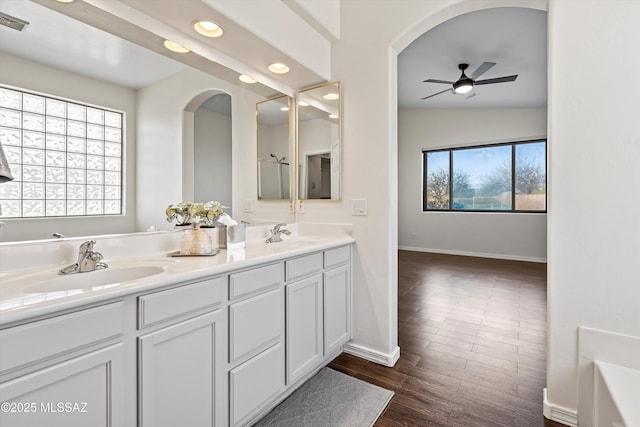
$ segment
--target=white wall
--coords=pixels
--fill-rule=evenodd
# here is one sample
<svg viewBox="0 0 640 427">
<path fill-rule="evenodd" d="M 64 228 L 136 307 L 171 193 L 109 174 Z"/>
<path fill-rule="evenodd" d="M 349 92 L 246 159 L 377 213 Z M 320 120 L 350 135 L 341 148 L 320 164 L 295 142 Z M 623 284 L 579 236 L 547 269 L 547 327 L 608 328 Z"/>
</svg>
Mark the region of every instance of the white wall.
<svg viewBox="0 0 640 427">
<path fill-rule="evenodd" d="M 637 126 L 639 87 L 633 85 L 626 90 L 616 90 L 611 83 L 628 79 L 630 70 L 640 69 L 640 54 L 635 43 L 640 39 L 640 2 L 595 0 L 577 2 L 549 0 L 549 132 L 548 295 L 549 324 L 548 339 L 547 400 L 544 406 L 569 423 L 576 422 L 575 412 L 578 405 L 577 349 L 579 326 L 587 326 L 636 338 L 640 336 L 640 269 L 640 229 L 638 223 L 640 176 L 636 171 L 640 160 L 640 136 Z M 334 78 L 343 82 L 344 124 L 344 202 L 336 205 L 306 206 L 305 216 L 319 218 L 348 218 L 348 202 L 353 197 L 366 197 L 369 202 L 369 217 L 353 217 L 357 249 L 354 276 L 354 344 L 382 353 L 391 350 L 397 338 L 393 330 L 396 303 L 395 228 L 396 146 L 396 54 L 425 31 L 451 17 L 485 7 L 506 6 L 527 6 L 544 9 L 547 1 L 512 1 L 480 0 L 425 2 L 370 2 L 353 0 L 341 3 L 342 35 L 332 54 Z M 370 22 L 386 22 L 377 32 L 367 31 Z M 377 91 L 374 103 L 371 97 L 372 87 Z"/>
<path fill-rule="evenodd" d="M 206 92 L 215 91 L 229 93 L 232 98 L 232 132 L 233 210 L 235 218 L 251 222 L 254 218 L 263 219 L 272 219 L 284 222 L 292 221 L 292 217 L 288 212 L 288 201 L 257 202 L 257 159 L 255 113 L 256 103 L 264 99 L 235 85 L 198 70 L 188 68 L 174 75 L 139 90 L 138 95 L 138 147 L 137 178 L 138 189 L 137 208 L 137 229 L 145 229 L 152 224 L 162 230 L 172 227 L 167 223 L 164 213 L 167 206 L 189 198 L 192 194 L 187 194 L 190 185 L 183 186 L 183 165 L 190 160 L 183 158 L 183 138 L 193 134 L 189 118 L 192 114 L 183 113 L 186 106 L 196 97 Z M 245 201 L 249 201 L 254 207 L 254 212 L 244 212 Z M 188 120 L 187 129 L 183 125 L 183 120 Z M 192 157 L 192 152 L 187 151 L 187 155 Z"/>
<path fill-rule="evenodd" d="M 2 241 L 44 239 L 51 238 L 53 232 L 58 232 L 68 236 L 79 236 L 135 232 L 135 213 L 136 187 L 135 176 L 136 134 L 136 94 L 134 90 L 97 80 L 0 52 L 0 82 L 20 88 L 84 103 L 125 112 L 125 142 L 126 148 L 124 152 L 126 168 L 125 182 L 125 213 L 121 216 L 83 217 L 56 218 L 2 219 L 5 225 L 2 229 Z"/>
<path fill-rule="evenodd" d="M 202 202 L 216 200 L 228 207 L 227 213 L 231 214 L 232 200 L 232 166 L 231 162 L 232 156 L 232 117 L 203 108 L 199 108 L 194 113 L 194 201 Z"/>
<path fill-rule="evenodd" d="M 640 338 L 640 227 L 639 223 L 640 201 L 638 194 L 640 187 L 640 132 L 638 127 L 640 88 L 637 84 L 612 87 L 612 83 L 622 82 L 640 68 L 640 52 L 637 43 L 640 38 L 640 1 L 590 1 L 572 2 L 550 1 L 549 25 L 550 143 L 549 240 L 548 299 L 549 327 L 547 383 L 548 405 L 575 409 L 578 401 L 576 364 L 578 341 L 578 327 L 583 326 Z"/>
<path fill-rule="evenodd" d="M 545 108 L 534 109 L 494 109 L 486 110 L 470 109 L 466 110 L 454 109 L 400 110 L 398 116 L 398 233 L 400 248 L 413 250 L 536 261 L 546 261 L 546 214 L 511 213 L 422 212 L 422 185 L 423 179 L 422 150 L 429 149 L 523 140 L 546 137 L 547 125 L 547 112 Z M 462 118 L 466 126 L 455 125 Z"/>
<path fill-rule="evenodd" d="M 340 39 L 332 48 L 332 80 L 341 81 L 342 157 L 341 171 L 342 199 L 334 202 L 308 200 L 304 202 L 304 213 L 298 214 L 297 220 L 301 222 L 348 222 L 353 224 L 356 242 L 353 277 L 354 295 L 353 339 L 347 350 L 387 364 L 394 364 L 399 353 L 397 337 L 397 166 L 395 113 L 397 109 L 396 76 L 396 54 L 390 50 L 394 41 L 423 17 L 431 15 L 454 1 L 373 2 L 364 0 L 341 1 L 341 26 Z M 351 199 L 367 199 L 368 216 L 351 216 Z M 384 23 L 371 32 L 371 23 Z"/>
</svg>

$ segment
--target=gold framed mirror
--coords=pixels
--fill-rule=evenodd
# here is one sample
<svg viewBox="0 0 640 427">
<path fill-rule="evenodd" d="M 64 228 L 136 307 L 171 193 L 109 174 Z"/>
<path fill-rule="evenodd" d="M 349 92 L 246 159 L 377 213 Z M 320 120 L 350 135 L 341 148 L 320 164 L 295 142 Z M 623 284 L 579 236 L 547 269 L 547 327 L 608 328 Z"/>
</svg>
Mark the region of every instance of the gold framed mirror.
<svg viewBox="0 0 640 427">
<path fill-rule="evenodd" d="M 290 160 L 290 120 L 291 98 L 283 94 L 282 96 L 256 103 L 257 149 L 257 199 L 262 200 L 291 200 L 291 176 L 292 166 Z"/>
<path fill-rule="evenodd" d="M 340 82 L 332 82 L 298 91 L 297 115 L 298 199 L 303 200 L 317 199 L 330 200 L 340 200 L 341 142 L 341 101 Z"/>
</svg>

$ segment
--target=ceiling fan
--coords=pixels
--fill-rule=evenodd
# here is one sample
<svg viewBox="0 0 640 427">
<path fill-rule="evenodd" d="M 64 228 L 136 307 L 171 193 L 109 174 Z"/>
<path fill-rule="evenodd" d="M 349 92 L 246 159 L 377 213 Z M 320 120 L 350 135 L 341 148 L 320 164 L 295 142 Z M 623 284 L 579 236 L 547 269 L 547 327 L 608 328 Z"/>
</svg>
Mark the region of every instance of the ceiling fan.
<svg viewBox="0 0 640 427">
<path fill-rule="evenodd" d="M 470 91 L 475 87 L 473 86 L 508 82 L 515 81 L 518 76 L 514 75 L 482 80 L 475 80 L 496 65 L 496 63 L 490 62 L 484 62 L 473 72 L 468 77 L 464 72 L 468 68 L 468 64 L 464 63 L 458 65 L 459 69 L 462 73 L 458 80 L 454 82 L 435 79 L 427 79 L 422 82 L 447 84 L 452 85 L 452 87 L 425 97 L 422 100 L 430 98 L 446 92 L 451 92 L 455 94 L 468 94 L 466 97 L 468 98 L 476 94 Z"/>
</svg>

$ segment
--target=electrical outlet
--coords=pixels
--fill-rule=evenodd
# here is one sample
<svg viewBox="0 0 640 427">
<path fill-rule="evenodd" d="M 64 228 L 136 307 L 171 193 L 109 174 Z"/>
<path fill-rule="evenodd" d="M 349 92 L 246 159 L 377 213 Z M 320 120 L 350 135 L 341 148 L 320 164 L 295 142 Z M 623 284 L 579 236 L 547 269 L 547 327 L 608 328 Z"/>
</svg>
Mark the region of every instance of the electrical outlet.
<svg viewBox="0 0 640 427">
<path fill-rule="evenodd" d="M 294 213 L 295 209 L 294 208 L 294 203 L 295 202 L 291 201 L 289 203 L 288 213 Z"/>
<path fill-rule="evenodd" d="M 296 213 L 304 213 L 305 209 L 304 202 L 303 200 L 298 200 L 297 207 Z"/>
<path fill-rule="evenodd" d="M 250 213 L 254 212 L 254 200 L 250 199 L 245 199 L 244 202 L 243 211 L 246 213 Z"/>
</svg>

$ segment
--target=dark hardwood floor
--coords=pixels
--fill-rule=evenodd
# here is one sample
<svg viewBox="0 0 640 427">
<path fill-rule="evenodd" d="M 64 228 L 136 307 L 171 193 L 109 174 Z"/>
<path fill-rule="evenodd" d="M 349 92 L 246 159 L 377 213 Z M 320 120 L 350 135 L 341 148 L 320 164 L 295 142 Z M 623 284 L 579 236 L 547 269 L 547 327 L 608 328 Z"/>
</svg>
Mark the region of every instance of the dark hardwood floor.
<svg viewBox="0 0 640 427">
<path fill-rule="evenodd" d="M 375 426 L 504 426 L 508 427 L 561 426 L 544 418 L 542 414 L 542 390 L 545 385 L 546 358 L 546 265 L 542 264 L 405 251 L 399 251 L 398 321 L 401 358 L 392 369 L 344 353 L 332 362 L 329 367 L 396 392 L 387 408 L 378 420 Z"/>
</svg>

